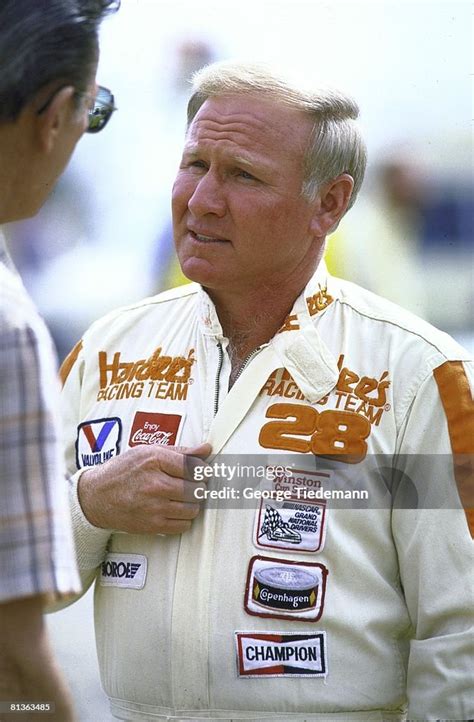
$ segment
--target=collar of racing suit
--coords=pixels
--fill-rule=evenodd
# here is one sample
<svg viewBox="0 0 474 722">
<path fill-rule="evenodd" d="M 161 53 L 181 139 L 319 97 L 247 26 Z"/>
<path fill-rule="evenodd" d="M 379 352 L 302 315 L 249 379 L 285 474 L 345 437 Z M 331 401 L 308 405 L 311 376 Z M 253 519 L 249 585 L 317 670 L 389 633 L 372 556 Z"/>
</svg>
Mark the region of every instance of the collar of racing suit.
<svg viewBox="0 0 474 722">
<path fill-rule="evenodd" d="M 254 401 L 264 381 L 272 371 L 283 367 L 289 372 L 301 391 L 310 403 L 315 403 L 331 391 L 337 382 L 339 372 L 336 359 L 321 338 L 314 324 L 313 316 L 323 312 L 333 301 L 333 290 L 328 288 L 329 276 L 325 265 L 322 261 L 302 293 L 296 299 L 291 312 L 280 330 L 267 344 L 263 346 L 250 365 L 243 370 L 241 377 L 246 379 L 246 384 L 239 384 L 239 393 L 235 394 L 232 389 L 226 397 L 211 429 L 211 441 L 214 453 L 218 452 L 226 442 L 233 425 L 220 423 L 221 418 L 241 420 Z M 216 342 L 223 342 L 223 334 L 215 307 L 205 290 L 200 287 L 199 294 L 199 320 L 203 335 L 215 337 Z"/>
</svg>

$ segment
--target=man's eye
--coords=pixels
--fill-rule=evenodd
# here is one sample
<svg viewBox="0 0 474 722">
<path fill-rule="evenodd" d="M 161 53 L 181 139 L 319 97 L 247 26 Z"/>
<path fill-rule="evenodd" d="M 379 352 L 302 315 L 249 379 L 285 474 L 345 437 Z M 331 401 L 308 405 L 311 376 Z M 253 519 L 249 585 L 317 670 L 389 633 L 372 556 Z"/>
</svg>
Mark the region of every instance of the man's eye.
<svg viewBox="0 0 474 722">
<path fill-rule="evenodd" d="M 180 166 L 181 170 L 201 170 L 206 168 L 205 162 L 201 160 L 189 160 L 183 159 Z"/>
<path fill-rule="evenodd" d="M 254 176 L 247 171 L 239 169 L 237 173 L 241 178 L 248 180 L 256 180 L 255 176 Z"/>
</svg>

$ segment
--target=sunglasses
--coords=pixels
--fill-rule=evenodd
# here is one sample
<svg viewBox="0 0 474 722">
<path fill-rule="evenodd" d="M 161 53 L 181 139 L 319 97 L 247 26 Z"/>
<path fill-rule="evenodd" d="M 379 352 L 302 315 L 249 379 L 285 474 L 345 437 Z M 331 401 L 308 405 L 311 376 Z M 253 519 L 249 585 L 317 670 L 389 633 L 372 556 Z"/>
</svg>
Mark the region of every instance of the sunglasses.
<svg viewBox="0 0 474 722">
<path fill-rule="evenodd" d="M 116 108 L 114 100 L 114 96 L 110 90 L 102 86 L 98 86 L 96 95 L 92 95 L 85 93 L 78 92 L 75 94 L 94 101 L 92 106 L 88 111 L 88 126 L 85 131 L 88 133 L 98 133 L 106 126 Z M 36 113 L 39 115 L 44 112 L 48 107 L 56 94 L 61 88 L 59 88 Z"/>
<path fill-rule="evenodd" d="M 85 132 L 92 133 L 98 133 L 106 126 L 116 108 L 114 101 L 114 95 L 106 88 L 102 86 L 98 86 L 97 92 L 95 96 L 86 96 L 94 98 L 94 103 L 88 112 L 88 126 Z"/>
</svg>

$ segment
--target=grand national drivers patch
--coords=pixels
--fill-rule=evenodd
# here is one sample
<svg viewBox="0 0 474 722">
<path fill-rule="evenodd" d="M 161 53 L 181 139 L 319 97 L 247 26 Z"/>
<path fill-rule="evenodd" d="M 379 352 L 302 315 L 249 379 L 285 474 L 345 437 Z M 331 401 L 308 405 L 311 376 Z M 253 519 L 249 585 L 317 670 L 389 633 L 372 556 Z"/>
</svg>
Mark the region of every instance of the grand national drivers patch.
<svg viewBox="0 0 474 722">
<path fill-rule="evenodd" d="M 98 464 L 102 464 L 120 453 L 120 445 L 122 430 L 121 420 L 115 417 L 85 421 L 78 426 L 78 434 L 76 442 L 76 461 L 78 469 L 94 466 Z"/>
<path fill-rule="evenodd" d="M 254 529 L 254 545 L 259 548 L 270 548 L 311 552 L 321 551 L 324 546 L 327 510 L 325 501 L 317 502 L 301 502 L 297 500 L 285 500 L 278 505 L 262 500 L 257 511 Z"/>
<path fill-rule="evenodd" d="M 268 677 L 327 677 L 326 632 L 321 632 L 306 634 L 288 634 L 280 632 L 261 633 L 257 632 L 235 632 L 235 637 L 237 656 L 237 672 L 239 677 L 255 678 Z"/>
<path fill-rule="evenodd" d="M 142 445 L 177 445 L 178 435 L 181 422 L 184 417 L 181 415 L 161 413 L 141 412 L 137 412 L 134 418 L 130 434 L 129 445 L 131 447 Z"/>
<path fill-rule="evenodd" d="M 274 476 L 272 489 L 276 493 L 283 492 L 287 495 L 285 499 L 279 502 L 262 499 L 256 513 L 253 535 L 253 543 L 258 548 L 305 552 L 321 552 L 324 546 L 328 511 L 326 501 L 322 499 L 308 499 L 308 495 L 318 493 L 331 480 L 331 471 L 312 471 L 293 469 L 291 474 L 281 473 Z"/>
<path fill-rule="evenodd" d="M 326 588 L 327 569 L 323 564 L 310 562 L 299 562 L 260 556 L 255 556 L 250 560 L 245 591 L 244 606 L 247 613 L 257 616 L 313 622 L 318 621 L 323 613 Z"/>
<path fill-rule="evenodd" d="M 108 553 L 101 565 L 100 578 L 99 582 L 101 586 L 112 586 L 135 589 L 142 589 L 145 585 L 147 570 L 147 559 L 144 555 L 120 553 Z"/>
</svg>

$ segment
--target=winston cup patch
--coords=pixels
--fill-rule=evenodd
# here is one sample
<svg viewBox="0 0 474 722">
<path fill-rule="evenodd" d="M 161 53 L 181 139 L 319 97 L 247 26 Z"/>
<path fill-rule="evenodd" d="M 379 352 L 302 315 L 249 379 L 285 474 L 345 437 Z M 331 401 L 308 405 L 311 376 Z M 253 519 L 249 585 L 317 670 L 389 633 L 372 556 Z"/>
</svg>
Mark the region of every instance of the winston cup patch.
<svg viewBox="0 0 474 722">
<path fill-rule="evenodd" d="M 147 569 L 147 559 L 144 555 L 120 553 L 109 553 L 101 564 L 100 581 L 100 586 L 111 586 L 134 589 L 142 589 L 145 585 Z"/>
<path fill-rule="evenodd" d="M 319 620 L 323 612 L 328 570 L 323 564 L 308 562 L 298 562 L 260 556 L 255 556 L 250 561 L 248 571 L 245 593 L 244 606 L 247 613 L 258 616 L 315 622 Z"/>
<path fill-rule="evenodd" d="M 310 502 L 309 501 L 285 500 L 278 504 L 262 500 L 257 511 L 254 529 L 254 545 L 259 548 L 270 548 L 308 552 L 319 552 L 324 547 L 327 510 L 325 501 Z"/>
<path fill-rule="evenodd" d="M 239 677 L 255 678 L 266 677 L 327 677 L 326 632 L 290 634 L 279 632 L 260 633 L 256 632 L 235 632 L 235 637 L 237 657 L 237 673 Z"/>
<path fill-rule="evenodd" d="M 122 430 L 121 420 L 115 417 L 93 420 L 89 420 L 82 423 L 78 426 L 78 434 L 76 442 L 76 461 L 78 469 L 94 466 L 98 464 L 102 464 L 120 453 L 120 445 Z"/>
</svg>

